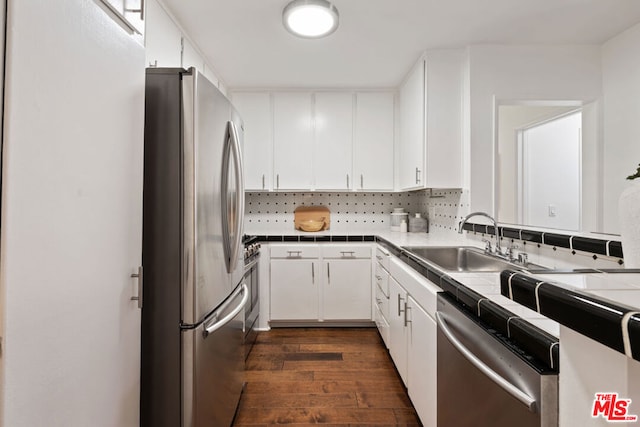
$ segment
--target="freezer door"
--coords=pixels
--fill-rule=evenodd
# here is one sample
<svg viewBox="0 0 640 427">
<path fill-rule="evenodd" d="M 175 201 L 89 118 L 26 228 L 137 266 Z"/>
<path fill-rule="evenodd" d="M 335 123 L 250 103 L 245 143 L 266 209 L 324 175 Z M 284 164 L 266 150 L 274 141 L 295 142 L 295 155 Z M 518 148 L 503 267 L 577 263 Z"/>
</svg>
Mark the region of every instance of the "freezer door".
<svg viewBox="0 0 640 427">
<path fill-rule="evenodd" d="M 228 125 L 231 115 L 231 105 L 227 98 L 212 84 L 192 67 L 189 74 L 184 75 L 182 87 L 183 97 L 183 165 L 184 170 L 183 201 L 183 303 L 182 324 L 193 325 L 198 323 L 230 294 L 237 281 L 233 281 L 227 265 L 229 257 L 224 242 L 228 237 L 222 219 L 223 205 L 223 164 L 225 159 L 231 157 L 227 153 L 231 138 Z"/>
<path fill-rule="evenodd" d="M 183 331 L 183 427 L 226 427 L 231 425 L 237 407 L 244 382 L 244 365 L 243 332 L 244 309 L 249 298 L 247 286 L 243 282 L 234 292 L 224 304 L 203 322 L 199 327 Z"/>
</svg>

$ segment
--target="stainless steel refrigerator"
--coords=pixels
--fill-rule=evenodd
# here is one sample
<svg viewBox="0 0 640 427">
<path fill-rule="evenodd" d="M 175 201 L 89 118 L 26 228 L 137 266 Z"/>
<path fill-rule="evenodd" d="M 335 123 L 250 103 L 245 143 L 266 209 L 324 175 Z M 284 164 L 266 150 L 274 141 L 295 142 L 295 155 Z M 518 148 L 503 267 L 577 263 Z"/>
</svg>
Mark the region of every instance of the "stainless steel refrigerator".
<svg viewBox="0 0 640 427">
<path fill-rule="evenodd" d="M 241 154 L 242 122 L 229 101 L 213 84 L 195 70 L 149 68 L 146 77 L 143 230 L 143 254 L 144 290 L 142 316 L 141 427 L 219 427 L 231 425 L 243 385 L 244 360 L 243 345 L 243 310 L 249 294 L 243 280 L 242 248 L 244 195 Z"/>
</svg>

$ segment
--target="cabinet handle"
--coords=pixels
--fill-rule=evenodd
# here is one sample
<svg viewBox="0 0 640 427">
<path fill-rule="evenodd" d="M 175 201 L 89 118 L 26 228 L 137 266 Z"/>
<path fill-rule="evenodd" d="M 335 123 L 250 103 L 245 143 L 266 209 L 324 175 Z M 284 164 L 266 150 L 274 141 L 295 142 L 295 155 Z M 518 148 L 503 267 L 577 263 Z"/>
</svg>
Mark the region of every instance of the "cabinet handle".
<svg viewBox="0 0 640 427">
<path fill-rule="evenodd" d="M 301 251 L 287 251 L 287 257 L 294 258 L 300 258 L 301 256 Z"/>
<path fill-rule="evenodd" d="M 378 261 L 382 261 L 383 259 L 384 258 L 378 255 L 376 255 L 376 257 Z"/>
<path fill-rule="evenodd" d="M 144 0 L 140 0 L 140 7 L 137 9 L 128 9 L 126 8 L 124 9 L 126 12 L 139 13 L 142 20 L 144 19 Z"/>
<path fill-rule="evenodd" d="M 265 187 L 265 176 L 263 173 L 262 178 L 262 188 L 264 191 Z"/>
<path fill-rule="evenodd" d="M 313 261 L 311 265 L 312 267 L 312 284 L 315 284 L 315 273 L 314 264 Z"/>
<path fill-rule="evenodd" d="M 356 252 L 352 251 L 341 251 L 342 257 L 355 257 L 354 253 Z M 347 255 L 348 254 L 350 255 Z"/>
<path fill-rule="evenodd" d="M 420 175 L 421 171 L 420 170 L 417 166 L 416 169 L 416 184 L 419 184 L 421 179 L 420 180 Z"/>
<path fill-rule="evenodd" d="M 277 174 L 276 179 L 276 189 L 279 189 L 279 174 Z"/>
<path fill-rule="evenodd" d="M 139 302 L 138 303 L 138 308 L 142 309 L 143 307 L 143 267 L 139 265 L 138 269 L 138 273 L 135 273 L 131 274 L 132 279 L 133 278 L 137 278 L 138 282 L 138 295 L 136 296 L 131 296 L 130 300 Z"/>
<path fill-rule="evenodd" d="M 398 316 L 399 316 L 404 312 L 401 308 L 401 301 L 405 300 L 402 298 L 400 294 L 397 294 L 398 298 Z"/>
<path fill-rule="evenodd" d="M 375 278 L 379 281 L 383 280 L 382 279 L 382 277 L 378 275 L 375 275 Z"/>
<path fill-rule="evenodd" d="M 360 186 L 362 190 L 364 188 L 363 181 L 363 174 L 361 174 L 360 177 Z"/>
<path fill-rule="evenodd" d="M 380 305 L 382 301 L 380 300 L 382 299 L 376 298 L 377 305 Z"/>
<path fill-rule="evenodd" d="M 409 322 L 410 324 L 412 320 L 408 320 L 408 311 L 412 308 L 409 306 L 408 305 L 406 301 L 404 304 L 404 327 L 407 327 Z"/>
<path fill-rule="evenodd" d="M 347 183 L 346 188 L 348 189 L 350 188 L 349 183 L 349 174 L 346 174 L 346 185 Z"/>
<path fill-rule="evenodd" d="M 327 273 L 328 285 L 330 285 L 330 263 L 327 263 Z"/>
</svg>

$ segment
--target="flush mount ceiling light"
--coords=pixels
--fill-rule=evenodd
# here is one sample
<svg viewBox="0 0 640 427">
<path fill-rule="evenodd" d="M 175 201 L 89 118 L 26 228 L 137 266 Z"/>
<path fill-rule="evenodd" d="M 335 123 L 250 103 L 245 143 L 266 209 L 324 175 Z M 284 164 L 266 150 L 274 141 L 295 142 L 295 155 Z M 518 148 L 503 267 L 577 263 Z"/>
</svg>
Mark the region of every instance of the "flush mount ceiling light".
<svg viewBox="0 0 640 427">
<path fill-rule="evenodd" d="M 338 26 L 339 16 L 338 11 L 335 6 L 326 0 L 293 0 L 283 9 L 283 24 L 288 31 L 297 36 L 307 38 L 318 38 L 326 36 L 334 32 Z"/>
</svg>

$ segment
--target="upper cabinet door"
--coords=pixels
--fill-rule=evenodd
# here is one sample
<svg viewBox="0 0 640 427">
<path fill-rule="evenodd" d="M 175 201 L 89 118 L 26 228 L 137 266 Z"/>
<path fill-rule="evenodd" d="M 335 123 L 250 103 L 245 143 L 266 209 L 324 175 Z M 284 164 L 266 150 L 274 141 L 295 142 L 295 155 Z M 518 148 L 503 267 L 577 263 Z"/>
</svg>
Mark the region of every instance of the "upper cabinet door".
<svg viewBox="0 0 640 427">
<path fill-rule="evenodd" d="M 182 67 L 182 35 L 180 30 L 169 16 L 156 0 L 146 0 L 146 25 L 145 46 L 146 66 L 171 67 Z"/>
<path fill-rule="evenodd" d="M 272 137 L 272 129 L 271 97 L 269 93 L 247 93 L 239 92 L 233 94 L 233 103 L 242 117 L 244 124 L 244 140 L 243 155 L 245 170 L 245 187 L 247 191 L 259 191 L 272 189 L 272 150 L 273 146 Z"/>
<path fill-rule="evenodd" d="M 402 86 L 400 92 L 400 144 L 399 151 L 400 157 L 399 168 L 399 187 L 403 190 L 423 188 L 424 182 L 425 134 L 424 130 L 425 124 L 425 74 L 424 61 L 420 61 L 410 73 Z"/>
<path fill-rule="evenodd" d="M 394 93 L 360 93 L 356 94 L 354 145 L 354 181 L 353 188 L 359 190 L 393 190 L 394 186 Z"/>
<path fill-rule="evenodd" d="M 277 93 L 273 95 L 274 127 L 274 190 L 308 190 L 312 188 L 313 168 L 313 152 L 312 97 L 310 93 Z"/>
<path fill-rule="evenodd" d="M 314 152 L 315 188 L 319 190 L 348 190 L 353 188 L 352 163 L 353 115 L 353 95 L 349 93 L 323 93 L 315 93 L 315 148 Z"/>
<path fill-rule="evenodd" d="M 460 49 L 445 49 L 428 52 L 426 64 L 427 101 L 426 142 L 427 151 L 426 158 L 425 186 L 433 188 L 462 188 L 462 127 L 464 51 Z"/>
</svg>

